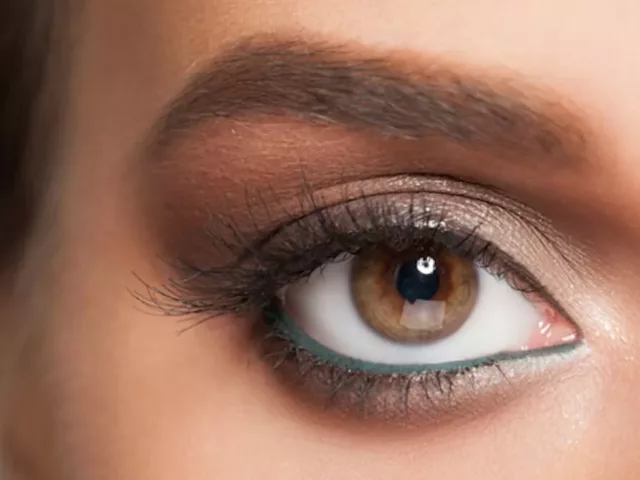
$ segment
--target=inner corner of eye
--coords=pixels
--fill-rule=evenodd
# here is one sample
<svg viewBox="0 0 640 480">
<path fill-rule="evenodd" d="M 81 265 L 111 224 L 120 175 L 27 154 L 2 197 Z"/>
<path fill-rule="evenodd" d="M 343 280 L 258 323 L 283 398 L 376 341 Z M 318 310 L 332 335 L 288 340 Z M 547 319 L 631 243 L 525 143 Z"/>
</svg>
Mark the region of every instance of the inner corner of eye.
<svg viewBox="0 0 640 480">
<path fill-rule="evenodd" d="M 381 248 L 372 249 L 355 256 L 344 256 L 325 265 L 303 282 L 297 282 L 281 290 L 281 303 L 288 319 L 303 333 L 325 348 L 351 358 L 383 364 L 437 364 L 489 357 L 501 354 L 531 351 L 571 344 L 580 340 L 577 326 L 549 303 L 537 296 L 522 293 L 468 259 L 442 249 L 432 255 L 421 251 L 395 253 Z"/>
<path fill-rule="evenodd" d="M 532 331 L 527 343 L 522 349 L 523 351 L 534 350 L 564 345 L 568 345 L 573 344 L 580 340 L 581 336 L 580 330 L 576 324 L 548 302 L 537 295 L 528 294 L 526 296 L 535 308 L 539 315 L 538 321 Z"/>
</svg>

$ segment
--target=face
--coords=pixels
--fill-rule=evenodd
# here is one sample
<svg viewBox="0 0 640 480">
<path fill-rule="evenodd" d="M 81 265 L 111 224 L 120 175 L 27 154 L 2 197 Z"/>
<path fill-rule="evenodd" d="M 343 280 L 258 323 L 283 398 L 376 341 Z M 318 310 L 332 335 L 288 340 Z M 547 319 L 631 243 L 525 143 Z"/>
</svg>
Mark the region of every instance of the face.
<svg viewBox="0 0 640 480">
<path fill-rule="evenodd" d="M 637 86 L 640 82 L 640 4 L 632 0 L 440 1 L 273 0 L 90 0 L 73 22 L 75 37 L 65 119 L 38 222 L 26 244 L 12 300 L 6 300 L 10 338 L 18 360 L 12 363 L 6 463 L 26 478 L 103 479 L 293 479 L 480 478 L 495 479 L 636 478 L 639 469 L 640 324 L 637 320 L 639 275 L 640 149 Z"/>
</svg>

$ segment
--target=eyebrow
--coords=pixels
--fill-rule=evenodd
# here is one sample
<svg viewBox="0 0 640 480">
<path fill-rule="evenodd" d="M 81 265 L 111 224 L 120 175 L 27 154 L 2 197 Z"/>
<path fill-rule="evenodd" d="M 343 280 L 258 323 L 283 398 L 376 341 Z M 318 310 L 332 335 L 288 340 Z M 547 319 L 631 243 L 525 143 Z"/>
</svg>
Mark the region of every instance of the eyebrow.
<svg viewBox="0 0 640 480">
<path fill-rule="evenodd" d="M 151 149 L 155 153 L 171 145 L 202 124 L 225 119 L 249 120 L 262 117 L 287 116 L 314 124 L 339 126 L 348 130 L 369 131 L 388 137 L 417 140 L 432 137 L 442 137 L 467 147 L 497 149 L 564 159 L 584 156 L 587 144 L 587 130 L 578 115 L 566 107 L 561 97 L 512 79 L 470 74 L 466 69 L 395 52 L 369 54 L 366 49 L 320 42 L 262 40 L 258 37 L 240 42 L 214 59 L 209 68 L 195 76 L 158 122 L 151 137 Z"/>
</svg>

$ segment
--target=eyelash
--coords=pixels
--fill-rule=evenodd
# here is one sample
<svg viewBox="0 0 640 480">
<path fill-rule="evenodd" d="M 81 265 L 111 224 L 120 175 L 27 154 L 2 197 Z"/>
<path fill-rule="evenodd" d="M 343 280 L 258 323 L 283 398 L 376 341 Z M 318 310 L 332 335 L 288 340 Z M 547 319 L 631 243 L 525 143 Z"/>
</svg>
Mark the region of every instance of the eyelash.
<svg viewBox="0 0 640 480">
<path fill-rule="evenodd" d="M 392 396 L 399 405 L 393 412 L 386 410 L 383 415 L 405 417 L 412 411 L 425 411 L 453 405 L 456 385 L 468 389 L 480 371 L 486 376 L 491 369 L 498 378 L 506 379 L 501 366 L 504 359 L 517 360 L 518 355 L 501 356 L 455 367 L 400 373 L 381 374 L 354 370 L 321 359 L 297 344 L 288 332 L 269 320 L 278 310 L 278 292 L 288 285 L 307 277 L 319 268 L 347 254 L 356 255 L 369 248 L 382 246 L 398 252 L 418 248 L 430 249 L 444 248 L 473 262 L 496 277 L 505 280 L 515 290 L 541 298 L 555 306 L 545 289 L 518 263 L 492 243 L 481 238 L 476 232 L 482 228 L 483 218 L 471 228 L 450 228 L 446 206 L 436 213 L 419 193 L 403 194 L 403 201 L 399 203 L 397 194 L 367 196 L 326 207 L 315 207 L 305 216 L 263 234 L 258 242 L 250 242 L 246 233 L 229 224 L 216 225 L 217 235 L 208 234 L 212 245 L 223 256 L 238 258 L 229 264 L 212 267 L 200 267 L 184 261 L 172 262 L 181 275 L 161 287 L 146 285 L 146 293 L 136 295 L 141 301 L 168 314 L 196 318 L 197 324 L 223 314 L 242 315 L 262 312 L 262 318 L 256 324 L 253 337 L 261 354 L 288 384 L 294 379 L 305 384 L 305 392 L 315 391 L 318 398 L 324 398 L 325 406 L 339 402 L 343 408 L 360 412 L 381 411 L 379 395 L 372 395 L 385 385 L 385 398 Z M 412 408 L 420 397 L 423 408 Z"/>
<path fill-rule="evenodd" d="M 411 249 L 431 250 L 445 248 L 457 255 L 474 262 L 478 267 L 486 270 L 499 279 L 505 280 L 515 290 L 550 298 L 544 287 L 517 262 L 503 252 L 494 244 L 481 238 L 476 232 L 482 227 L 482 219 L 471 228 L 455 230 L 449 227 L 446 209 L 436 212 L 424 202 L 420 194 L 413 193 L 406 199 L 404 207 L 400 207 L 391 194 L 364 197 L 328 207 L 316 207 L 303 217 L 261 235 L 257 242 L 248 241 L 249 235 L 233 225 L 221 222 L 206 231 L 212 247 L 223 257 L 237 258 L 232 262 L 221 266 L 201 267 L 184 260 L 169 262 L 171 268 L 179 273 L 159 288 L 145 283 L 145 292 L 134 295 L 141 301 L 170 315 L 187 316 L 205 315 L 209 318 L 229 313 L 238 315 L 264 308 L 271 304 L 278 291 L 296 281 L 307 277 L 318 268 L 347 254 L 356 255 L 369 248 L 382 246 L 399 253 Z M 212 234 L 223 230 L 223 234 Z"/>
</svg>

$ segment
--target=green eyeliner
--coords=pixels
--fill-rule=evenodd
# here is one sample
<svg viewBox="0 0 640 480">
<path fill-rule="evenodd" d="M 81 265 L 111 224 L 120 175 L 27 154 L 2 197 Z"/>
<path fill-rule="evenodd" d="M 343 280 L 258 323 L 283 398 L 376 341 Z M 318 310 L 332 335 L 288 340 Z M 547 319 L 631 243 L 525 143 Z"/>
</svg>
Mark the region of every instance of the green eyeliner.
<svg viewBox="0 0 640 480">
<path fill-rule="evenodd" d="M 265 315 L 279 334 L 287 339 L 294 347 L 301 348 L 314 356 L 321 361 L 345 370 L 380 375 L 401 375 L 434 372 L 452 373 L 515 360 L 545 356 L 553 354 L 565 354 L 575 351 L 583 342 L 578 342 L 533 350 L 520 352 L 505 352 L 491 356 L 454 362 L 449 362 L 438 364 L 383 364 L 352 358 L 336 352 L 321 344 L 302 331 L 288 315 L 281 311 L 266 310 Z"/>
</svg>

